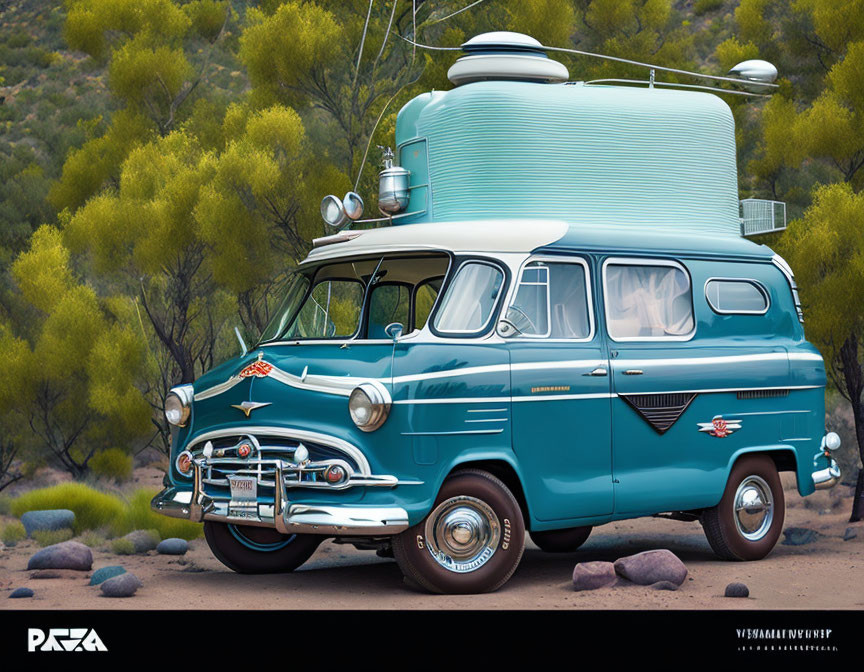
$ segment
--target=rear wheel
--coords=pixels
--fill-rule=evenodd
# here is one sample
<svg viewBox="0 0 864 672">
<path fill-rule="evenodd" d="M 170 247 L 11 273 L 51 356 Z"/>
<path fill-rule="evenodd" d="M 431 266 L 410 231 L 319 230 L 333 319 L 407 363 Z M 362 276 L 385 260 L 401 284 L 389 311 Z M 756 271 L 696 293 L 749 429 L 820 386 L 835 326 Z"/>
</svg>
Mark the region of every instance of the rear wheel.
<svg viewBox="0 0 864 672">
<path fill-rule="evenodd" d="M 543 551 L 556 553 L 565 552 L 571 552 L 577 550 L 588 538 L 593 528 L 589 526 L 580 527 L 557 530 L 543 531 L 534 531 L 530 532 L 530 536 L 533 542 Z"/>
<path fill-rule="evenodd" d="M 250 574 L 281 573 L 291 572 L 310 558 L 324 537 L 319 535 L 299 534 L 284 535 L 271 528 L 205 521 L 204 526 L 205 538 L 215 557 L 226 566 L 236 572 Z"/>
<path fill-rule="evenodd" d="M 519 563 L 524 549 L 525 530 L 522 514 L 517 501 L 503 482 L 485 471 L 471 469 L 456 472 L 444 482 L 432 510 L 424 520 L 393 538 L 394 555 L 404 575 L 411 581 L 432 592 L 455 594 L 483 593 L 496 590 L 509 580 Z"/>
<path fill-rule="evenodd" d="M 773 460 L 765 454 L 741 457 L 732 468 L 723 497 L 718 505 L 704 512 L 701 521 L 707 538 L 716 555 L 726 560 L 758 560 L 768 555 L 777 543 L 782 530 L 785 514 L 785 502 L 781 481 Z"/>
</svg>

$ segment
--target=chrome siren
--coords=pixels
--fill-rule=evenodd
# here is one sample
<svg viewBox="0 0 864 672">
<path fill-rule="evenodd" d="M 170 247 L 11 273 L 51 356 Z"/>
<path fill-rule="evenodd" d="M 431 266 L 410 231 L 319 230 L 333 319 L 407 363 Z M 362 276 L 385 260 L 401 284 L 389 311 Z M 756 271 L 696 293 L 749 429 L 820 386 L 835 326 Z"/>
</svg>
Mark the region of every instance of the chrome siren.
<svg viewBox="0 0 864 672">
<path fill-rule="evenodd" d="M 532 37 L 518 33 L 506 31 L 495 31 L 477 35 L 461 45 L 466 55 L 456 61 L 448 72 L 448 78 L 455 86 L 483 80 L 512 80 L 550 83 L 557 82 L 566 82 L 569 78 L 569 72 L 564 65 L 547 57 L 543 45 Z"/>
</svg>

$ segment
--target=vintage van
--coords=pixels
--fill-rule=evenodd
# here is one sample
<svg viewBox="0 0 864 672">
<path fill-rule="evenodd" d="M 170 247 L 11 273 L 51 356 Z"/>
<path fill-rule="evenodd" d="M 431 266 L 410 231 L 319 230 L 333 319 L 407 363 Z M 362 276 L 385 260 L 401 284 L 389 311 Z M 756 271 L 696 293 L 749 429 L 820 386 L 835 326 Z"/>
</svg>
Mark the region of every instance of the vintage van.
<svg viewBox="0 0 864 672">
<path fill-rule="evenodd" d="M 471 41 L 451 72 L 455 89 L 419 95 L 400 111 L 395 133 L 399 165 L 382 171 L 381 208 L 397 201 L 383 228 L 347 228 L 318 241 L 285 290 L 283 304 L 253 349 L 171 392 L 165 414 L 175 430 L 170 472 L 152 508 L 164 514 L 202 522 L 213 555 L 237 572 L 286 572 L 304 563 L 326 537 L 395 556 L 406 577 L 432 592 L 465 593 L 495 590 L 508 580 L 521 560 L 527 532 L 543 551 L 573 551 L 586 541 L 593 526 L 652 514 L 701 523 L 714 553 L 729 560 L 758 560 L 770 552 L 782 531 L 785 499 L 778 472 L 794 471 L 800 496 L 835 484 L 841 475 L 829 452 L 840 446 L 837 435 L 825 432 L 825 368 L 819 352 L 807 342 L 792 269 L 772 251 L 741 236 L 733 120 L 729 107 L 714 93 L 603 83 L 566 83 L 566 68 L 548 58 L 531 38 L 493 33 Z"/>
</svg>

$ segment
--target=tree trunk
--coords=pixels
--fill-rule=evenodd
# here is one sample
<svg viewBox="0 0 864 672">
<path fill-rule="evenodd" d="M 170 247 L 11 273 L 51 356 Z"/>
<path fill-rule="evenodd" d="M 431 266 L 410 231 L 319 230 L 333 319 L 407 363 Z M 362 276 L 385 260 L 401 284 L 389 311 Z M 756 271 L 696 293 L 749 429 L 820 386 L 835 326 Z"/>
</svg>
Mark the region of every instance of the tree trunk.
<svg viewBox="0 0 864 672">
<path fill-rule="evenodd" d="M 858 351 L 858 337 L 853 333 L 846 340 L 840 350 L 845 385 L 852 408 L 859 459 L 864 463 L 864 401 L 861 396 L 864 391 L 864 372 L 859 362 Z M 850 522 L 860 521 L 864 515 L 864 469 L 859 469 L 851 515 Z"/>
<path fill-rule="evenodd" d="M 852 511 L 849 522 L 857 522 L 862 520 L 862 514 L 864 514 L 864 468 L 859 469 L 853 502 Z"/>
</svg>

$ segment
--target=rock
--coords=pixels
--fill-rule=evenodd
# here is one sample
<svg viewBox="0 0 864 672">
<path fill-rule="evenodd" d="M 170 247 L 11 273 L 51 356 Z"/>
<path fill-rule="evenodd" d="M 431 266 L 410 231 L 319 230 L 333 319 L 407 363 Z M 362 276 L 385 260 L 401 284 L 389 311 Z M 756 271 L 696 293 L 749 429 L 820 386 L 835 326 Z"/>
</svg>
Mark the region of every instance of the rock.
<svg viewBox="0 0 864 672">
<path fill-rule="evenodd" d="M 86 545 L 73 541 L 66 541 L 42 549 L 32 556 L 28 563 L 27 569 L 71 569 L 83 571 L 91 570 L 92 563 L 92 552 Z"/>
<path fill-rule="evenodd" d="M 44 569 L 35 571 L 30 576 L 31 579 L 81 579 L 80 572 L 75 570 L 64 570 Z"/>
<path fill-rule="evenodd" d="M 104 581 L 100 586 L 103 593 L 106 597 L 131 597 L 142 585 L 141 581 L 132 573 L 124 573 Z"/>
<path fill-rule="evenodd" d="M 11 599 L 24 598 L 31 598 L 34 596 L 34 592 L 32 589 L 24 587 L 19 587 L 12 592 L 8 597 Z"/>
<path fill-rule="evenodd" d="M 660 581 L 653 584 L 652 583 L 650 587 L 655 590 L 663 590 L 676 591 L 680 585 L 669 581 L 663 580 L 665 581 Z"/>
<path fill-rule="evenodd" d="M 855 528 L 851 527 L 847 527 L 843 537 L 843 541 L 848 541 L 857 537 L 857 532 Z"/>
<path fill-rule="evenodd" d="M 749 597 L 749 589 L 745 584 L 738 582 L 734 582 L 727 585 L 725 591 L 725 597 L 736 598 L 745 598 Z"/>
<path fill-rule="evenodd" d="M 133 545 L 136 553 L 145 553 L 156 548 L 159 542 L 159 537 L 149 530 L 136 530 L 124 536 L 123 539 L 130 541 Z"/>
<path fill-rule="evenodd" d="M 792 527 L 787 529 L 783 532 L 785 538 L 782 542 L 783 545 L 791 545 L 795 546 L 809 544 L 817 540 L 820 535 L 817 531 L 807 528 Z"/>
<path fill-rule="evenodd" d="M 587 590 L 591 590 L 614 585 L 617 581 L 617 577 L 614 566 L 611 562 L 597 561 L 577 563 L 574 569 L 572 579 L 574 590 L 578 591 Z"/>
<path fill-rule="evenodd" d="M 72 529 L 75 521 L 75 515 L 73 511 L 64 509 L 59 509 L 55 510 L 46 510 L 28 511 L 21 516 L 21 522 L 24 526 L 28 537 L 31 537 L 34 531 L 47 531 L 63 529 Z"/>
<path fill-rule="evenodd" d="M 107 580 L 120 575 L 126 573 L 125 567 L 120 566 L 108 566 L 97 569 L 93 573 L 89 585 L 94 586 L 102 583 Z"/>
<path fill-rule="evenodd" d="M 157 545 L 156 550 L 158 554 L 175 555 L 184 555 L 188 550 L 188 543 L 186 540 L 177 538 L 170 538 L 162 541 Z"/>
<path fill-rule="evenodd" d="M 662 581 L 669 581 L 679 587 L 687 577 L 688 570 L 681 560 L 671 551 L 664 549 L 646 551 L 633 555 L 620 558 L 614 562 L 614 568 L 619 575 L 632 582 L 641 585 L 650 585 Z"/>
</svg>

